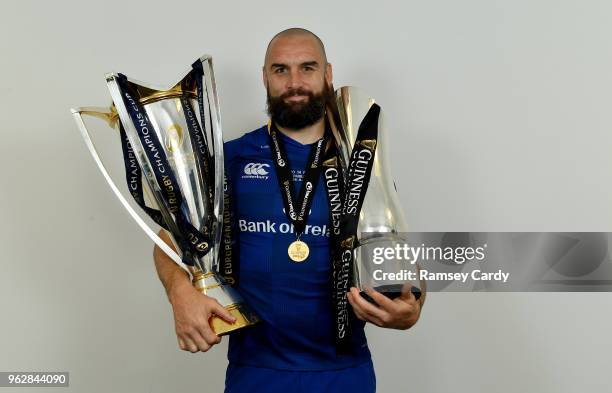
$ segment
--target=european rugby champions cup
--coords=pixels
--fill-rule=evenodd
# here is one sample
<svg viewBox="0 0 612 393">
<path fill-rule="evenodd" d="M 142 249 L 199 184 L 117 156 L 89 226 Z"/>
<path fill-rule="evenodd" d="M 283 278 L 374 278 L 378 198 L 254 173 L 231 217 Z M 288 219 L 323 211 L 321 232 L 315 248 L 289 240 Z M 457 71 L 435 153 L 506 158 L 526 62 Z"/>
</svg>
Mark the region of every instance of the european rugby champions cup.
<svg viewBox="0 0 612 393">
<path fill-rule="evenodd" d="M 374 289 L 391 298 L 398 297 L 403 291 L 411 291 L 418 300 L 425 290 L 425 283 L 418 279 L 418 265 L 395 259 L 386 260 L 383 264 L 375 262 L 372 254 L 375 248 L 394 249 L 398 246 L 403 247 L 407 242 L 407 224 L 390 171 L 387 147 L 388 132 L 383 112 L 374 99 L 358 88 L 345 86 L 335 91 L 335 100 L 328 103 L 328 117 L 337 151 L 328 155 L 323 164 L 325 178 L 328 183 L 328 189 L 333 189 L 334 182 L 330 183 L 335 171 L 340 171 L 343 200 L 336 210 L 331 202 L 330 209 L 340 211 L 337 220 L 332 213 L 332 239 L 336 238 L 335 245 L 337 256 L 334 260 L 335 285 L 345 287 L 348 283 L 342 284 L 343 278 L 361 291 L 363 297 L 373 301 L 363 290 Z M 411 271 L 413 275 L 409 277 L 401 273 Z M 335 196 L 330 194 L 328 199 L 333 200 Z"/>
<path fill-rule="evenodd" d="M 169 89 L 162 89 L 146 85 L 121 74 L 111 73 L 105 77 L 114 104 L 109 108 L 87 107 L 72 109 L 73 115 L 93 157 L 112 190 L 139 225 L 166 254 L 190 273 L 193 284 L 200 292 L 216 299 L 238 320 L 230 325 L 214 315 L 209 323 L 216 334 L 222 335 L 257 322 L 258 318 L 246 305 L 240 296 L 218 272 L 223 235 L 224 179 L 223 143 L 220 119 L 220 111 L 214 77 L 211 57 L 206 55 L 195 62 L 183 78 Z M 105 120 L 121 141 L 128 192 L 150 219 L 145 220 L 128 201 L 115 183 L 98 154 L 82 115 L 92 116 Z M 154 222 L 168 231 L 179 255 L 161 239 L 146 221 Z"/>
</svg>

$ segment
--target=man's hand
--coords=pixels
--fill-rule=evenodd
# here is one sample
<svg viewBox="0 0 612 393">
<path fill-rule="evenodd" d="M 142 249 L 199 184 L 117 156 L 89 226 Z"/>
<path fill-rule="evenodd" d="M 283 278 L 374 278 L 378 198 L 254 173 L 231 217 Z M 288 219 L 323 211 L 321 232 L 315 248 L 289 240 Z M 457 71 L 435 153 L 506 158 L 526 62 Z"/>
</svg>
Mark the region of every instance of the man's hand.
<svg viewBox="0 0 612 393">
<path fill-rule="evenodd" d="M 219 317 L 231 324 L 235 322 L 235 318 L 216 300 L 201 293 L 192 286 L 189 274 L 176 264 L 159 247 L 155 246 L 154 251 L 154 262 L 159 277 L 165 289 L 173 309 L 177 337 L 180 349 L 194 353 L 200 351 L 206 351 L 216 344 L 222 339 L 213 332 L 209 320 L 214 315 Z M 159 233 L 160 238 L 173 249 L 176 250 L 167 232 L 162 229 Z"/>
<path fill-rule="evenodd" d="M 356 287 L 352 287 L 347 295 L 350 303 L 357 317 L 364 321 L 370 322 L 380 327 L 406 330 L 413 326 L 419 319 L 422 303 L 416 300 L 414 295 L 409 291 L 403 291 L 399 297 L 393 300 L 388 298 L 379 292 L 371 289 L 364 291 L 379 305 L 377 306 L 369 302 L 361 296 L 359 291 Z"/>
<path fill-rule="evenodd" d="M 216 300 L 201 293 L 189 283 L 186 285 L 182 285 L 173 290 L 174 291 L 168 295 L 173 308 L 175 327 L 180 349 L 194 353 L 200 351 L 205 352 L 209 350 L 212 346 L 221 342 L 221 338 L 215 334 L 210 325 L 209 319 L 214 315 L 218 316 L 230 324 L 235 322 L 235 318 Z"/>
</svg>

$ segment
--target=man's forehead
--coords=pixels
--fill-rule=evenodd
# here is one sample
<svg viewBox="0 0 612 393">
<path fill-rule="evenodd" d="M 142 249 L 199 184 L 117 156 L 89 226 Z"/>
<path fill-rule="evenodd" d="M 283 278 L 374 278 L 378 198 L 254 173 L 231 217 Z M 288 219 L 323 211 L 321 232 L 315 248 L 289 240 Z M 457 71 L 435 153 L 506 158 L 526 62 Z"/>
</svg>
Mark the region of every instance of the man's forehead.
<svg viewBox="0 0 612 393">
<path fill-rule="evenodd" d="M 324 64 L 325 62 L 322 49 L 316 39 L 312 36 L 308 34 L 294 34 L 290 35 L 277 37 L 272 40 L 268 48 L 265 67 L 267 67 L 273 64 L 298 64 L 315 61 L 320 64 Z"/>
</svg>

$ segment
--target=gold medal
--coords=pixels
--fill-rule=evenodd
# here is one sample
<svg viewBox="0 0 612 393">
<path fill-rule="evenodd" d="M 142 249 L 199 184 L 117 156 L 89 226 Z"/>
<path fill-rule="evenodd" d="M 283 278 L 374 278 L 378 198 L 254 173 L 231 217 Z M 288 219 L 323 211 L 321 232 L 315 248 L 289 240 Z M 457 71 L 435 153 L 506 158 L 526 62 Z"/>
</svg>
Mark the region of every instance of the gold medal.
<svg viewBox="0 0 612 393">
<path fill-rule="evenodd" d="M 300 240 L 296 240 L 290 244 L 288 248 L 288 255 L 291 260 L 298 263 L 302 262 L 308 258 L 309 253 L 309 249 L 308 245 L 304 242 Z"/>
</svg>

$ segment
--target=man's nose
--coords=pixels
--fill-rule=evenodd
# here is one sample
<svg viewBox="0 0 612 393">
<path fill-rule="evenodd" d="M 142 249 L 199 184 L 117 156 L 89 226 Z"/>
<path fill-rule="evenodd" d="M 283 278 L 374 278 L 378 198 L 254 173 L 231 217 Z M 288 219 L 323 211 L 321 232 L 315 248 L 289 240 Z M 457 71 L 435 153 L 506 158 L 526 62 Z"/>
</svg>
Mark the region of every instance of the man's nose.
<svg viewBox="0 0 612 393">
<path fill-rule="evenodd" d="M 299 88 L 303 86 L 303 82 L 300 74 L 298 70 L 293 70 L 289 73 L 289 77 L 287 81 L 287 88 L 290 89 L 295 89 Z"/>
</svg>

